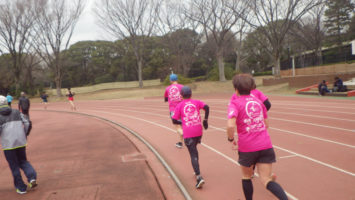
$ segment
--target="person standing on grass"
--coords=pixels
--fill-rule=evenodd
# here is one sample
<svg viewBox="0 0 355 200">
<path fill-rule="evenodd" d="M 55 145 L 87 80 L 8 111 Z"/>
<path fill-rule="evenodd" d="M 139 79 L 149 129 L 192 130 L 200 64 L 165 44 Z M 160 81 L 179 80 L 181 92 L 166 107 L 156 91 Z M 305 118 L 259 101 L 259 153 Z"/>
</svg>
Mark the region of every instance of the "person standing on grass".
<svg viewBox="0 0 355 200">
<path fill-rule="evenodd" d="M 23 114 L 29 118 L 30 101 L 26 96 L 26 93 L 25 92 L 21 92 L 21 97 L 19 99 L 18 108 Z"/>
<path fill-rule="evenodd" d="M 71 88 L 67 88 L 67 92 L 66 96 L 68 97 L 68 100 L 71 106 L 71 110 L 76 110 L 76 107 L 74 103 L 74 97 L 75 93 L 71 91 Z"/>
<path fill-rule="evenodd" d="M 31 124 L 27 117 L 26 117 L 21 113 L 18 110 L 12 109 L 7 105 L 7 100 L 4 96 L 0 96 L 0 127 L 1 145 L 4 152 L 5 157 L 8 163 L 13 176 L 14 183 L 15 187 L 17 193 L 21 194 L 25 194 L 30 189 L 32 189 L 37 186 L 37 181 L 36 183 L 37 176 L 36 172 L 32 166 L 27 160 L 26 152 L 27 140 L 27 136 L 29 135 L 31 128 Z M 24 184 L 21 174 L 20 169 L 22 169 L 28 181 L 28 185 Z"/>
<path fill-rule="evenodd" d="M 178 125 L 178 120 L 181 120 L 182 124 L 183 134 L 185 144 L 188 149 L 191 159 L 192 166 L 195 174 L 197 182 L 195 187 L 198 189 L 202 187 L 205 182 L 200 173 L 198 152 L 197 148 L 197 144 L 201 143 L 201 139 L 203 132 L 201 123 L 200 110 L 203 109 L 205 110 L 205 114 L 203 122 L 203 127 L 207 130 L 208 126 L 209 107 L 201 101 L 192 99 L 191 98 L 192 93 L 190 88 L 188 86 L 184 86 L 181 90 L 181 94 L 184 100 L 177 105 L 173 117 L 173 123 Z"/>
<path fill-rule="evenodd" d="M 8 106 L 11 108 L 11 103 L 12 105 L 13 98 L 10 94 L 9 92 L 6 97 L 7 99 Z"/>
<path fill-rule="evenodd" d="M 253 186 L 251 178 L 254 173 L 253 166 L 256 165 L 261 180 L 265 187 L 277 197 L 282 200 L 286 200 L 288 199 L 286 194 L 281 186 L 272 179 L 272 163 L 276 162 L 276 158 L 271 141 L 270 137 L 267 130 L 268 126 L 267 117 L 267 111 L 263 103 L 258 99 L 250 95 L 250 91 L 254 88 L 254 80 L 248 75 L 243 74 L 234 76 L 233 83 L 237 97 L 229 104 L 228 109 L 227 136 L 228 141 L 233 143 L 234 148 L 237 146 L 239 158 L 238 160 L 242 173 L 242 185 L 245 197 L 247 200 L 251 200 L 253 195 Z M 234 139 L 234 135 L 236 128 L 238 135 L 238 144 Z"/>
<path fill-rule="evenodd" d="M 164 101 L 169 103 L 169 106 L 170 117 L 171 119 L 174 114 L 174 111 L 176 106 L 182 101 L 182 97 L 181 96 L 180 91 L 183 86 L 184 85 L 179 84 L 178 81 L 178 76 L 175 74 L 171 74 L 169 78 L 170 78 L 170 83 L 172 84 L 168 86 L 165 90 L 164 97 Z M 178 148 L 182 148 L 183 144 L 183 138 L 182 134 L 181 121 L 177 121 L 176 123 L 173 123 L 174 125 L 179 138 L 178 137 L 178 142 L 176 143 L 176 147 Z"/>
<path fill-rule="evenodd" d="M 44 109 L 46 110 L 47 108 L 48 100 L 48 96 L 45 91 L 44 91 L 41 96 L 40 96 L 42 100 L 44 105 Z"/>
</svg>

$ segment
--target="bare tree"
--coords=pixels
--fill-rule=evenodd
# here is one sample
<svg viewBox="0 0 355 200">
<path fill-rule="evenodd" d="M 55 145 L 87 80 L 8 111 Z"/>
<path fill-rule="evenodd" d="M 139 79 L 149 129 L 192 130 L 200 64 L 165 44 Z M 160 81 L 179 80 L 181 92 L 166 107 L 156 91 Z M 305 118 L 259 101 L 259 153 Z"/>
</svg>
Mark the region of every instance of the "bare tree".
<svg viewBox="0 0 355 200">
<path fill-rule="evenodd" d="M 244 47 L 244 43 L 245 37 L 248 32 L 250 28 L 246 22 L 245 20 L 242 20 L 240 24 L 240 30 L 238 34 L 236 36 L 237 43 L 236 45 L 235 52 L 236 56 L 235 71 L 241 71 L 241 66 L 245 61 L 248 57 L 243 51 Z M 246 18 L 246 15 L 245 16 Z"/>
<path fill-rule="evenodd" d="M 51 70 L 54 76 L 56 86 L 57 96 L 62 96 L 61 89 L 63 74 L 63 68 L 62 51 L 68 49 L 73 32 L 77 22 L 84 8 L 86 0 L 38 0 L 40 6 L 36 11 L 40 15 L 38 19 L 36 43 L 37 45 L 37 53 Z"/>
<path fill-rule="evenodd" d="M 283 47 L 284 40 L 286 35 L 290 30 L 293 25 L 299 21 L 309 10 L 318 5 L 323 1 L 321 0 L 255 0 L 244 1 L 248 7 L 248 11 L 252 13 L 253 17 L 246 19 L 247 23 L 252 27 L 259 30 L 267 39 L 267 43 L 266 41 L 255 38 L 261 44 L 265 46 L 265 49 L 269 49 L 264 44 L 270 44 L 272 50 L 267 52 L 273 57 L 274 68 L 276 76 L 280 76 L 280 62 L 281 54 Z M 240 15 L 241 14 L 238 10 L 236 14 Z"/>
<path fill-rule="evenodd" d="M 34 76 L 33 75 L 34 72 L 39 70 L 39 65 L 41 61 L 41 60 L 37 55 L 35 52 L 29 52 L 28 54 L 27 52 L 26 58 L 23 63 L 23 68 L 22 72 L 23 76 L 23 84 L 28 87 L 26 88 L 28 89 L 27 93 L 34 95 L 36 91 L 35 90 Z"/>
<path fill-rule="evenodd" d="M 11 70 L 13 74 L 15 82 L 16 88 L 16 92 L 18 93 L 20 82 L 21 72 L 23 67 L 23 63 L 26 58 L 26 52 L 31 48 L 32 44 L 30 39 L 33 32 L 34 24 L 37 16 L 35 12 L 34 6 L 35 4 L 34 0 L 5 0 L 0 7 L 0 48 L 3 48 L 11 57 Z"/>
<path fill-rule="evenodd" d="M 136 57 L 139 86 L 141 89 L 143 86 L 143 79 L 142 72 L 144 65 L 144 56 L 145 42 L 156 30 L 156 24 L 158 24 L 161 1 L 157 0 L 101 0 L 101 4 L 97 3 L 95 8 L 95 12 L 98 19 L 99 24 L 111 34 L 118 39 L 126 39 L 130 48 L 132 48 Z"/>
<path fill-rule="evenodd" d="M 195 58 L 195 53 L 199 43 L 200 43 L 201 36 L 197 32 L 198 23 L 194 21 L 188 19 L 184 12 L 184 3 L 179 2 L 167 0 L 164 1 L 160 10 L 159 17 L 159 23 L 157 27 L 159 27 L 159 33 L 164 36 L 164 46 L 171 51 L 169 51 L 170 55 L 170 65 L 169 67 L 177 73 L 181 73 L 185 76 L 187 76 L 190 70 Z"/>
<path fill-rule="evenodd" d="M 207 41 L 211 41 L 215 44 L 216 48 L 215 53 L 218 65 L 219 75 L 219 81 L 226 81 L 225 75 L 224 68 L 224 47 L 240 30 L 237 25 L 241 20 L 240 16 L 235 14 L 234 15 L 233 11 L 238 11 L 241 15 L 245 10 L 241 0 L 229 1 L 231 0 L 190 0 L 189 3 L 190 6 L 184 11 L 191 20 L 199 22 L 203 30 L 204 35 Z M 230 32 L 234 34 L 226 34 Z"/>
<path fill-rule="evenodd" d="M 324 12 L 326 5 L 327 4 L 323 3 L 318 6 L 316 6 L 312 9 L 311 9 L 309 13 L 299 21 L 299 23 L 294 26 L 291 30 L 291 35 L 295 36 L 295 38 L 299 41 L 309 50 L 314 50 L 315 54 L 317 57 L 317 63 L 315 63 L 319 65 L 322 64 L 322 48 L 323 42 L 325 38 L 325 29 L 322 23 L 322 17 L 324 16 Z"/>
</svg>

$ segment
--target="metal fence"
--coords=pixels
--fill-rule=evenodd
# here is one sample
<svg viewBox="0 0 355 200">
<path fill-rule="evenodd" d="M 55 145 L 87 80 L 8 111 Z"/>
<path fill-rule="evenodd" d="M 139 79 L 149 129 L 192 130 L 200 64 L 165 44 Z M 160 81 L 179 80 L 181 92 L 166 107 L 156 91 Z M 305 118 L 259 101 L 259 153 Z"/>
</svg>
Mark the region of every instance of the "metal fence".
<svg viewBox="0 0 355 200">
<path fill-rule="evenodd" d="M 301 55 L 294 56 L 294 60 L 295 68 L 316 67 L 314 66 L 327 65 L 337 63 L 353 61 L 355 60 L 355 52 L 352 52 L 352 46 L 353 45 L 350 44 L 339 47 L 331 48 L 322 51 L 322 56 L 320 57 L 315 54 L 315 52 L 301 54 Z M 281 70 L 285 70 L 292 69 L 292 57 L 290 57 L 290 58 L 281 62 Z"/>
</svg>

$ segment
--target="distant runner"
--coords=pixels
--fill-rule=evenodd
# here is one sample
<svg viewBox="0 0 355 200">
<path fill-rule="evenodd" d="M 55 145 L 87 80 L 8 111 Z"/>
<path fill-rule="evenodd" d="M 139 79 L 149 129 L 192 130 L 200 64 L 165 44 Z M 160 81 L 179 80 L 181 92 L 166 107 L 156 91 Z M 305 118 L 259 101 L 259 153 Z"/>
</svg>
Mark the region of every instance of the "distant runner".
<svg viewBox="0 0 355 200">
<path fill-rule="evenodd" d="M 8 93 L 6 97 L 7 99 L 8 106 L 11 108 L 12 100 L 13 102 L 13 97 Z"/>
<path fill-rule="evenodd" d="M 170 78 L 171 85 L 166 88 L 164 95 L 164 101 L 169 103 L 169 107 L 170 117 L 171 117 L 171 119 L 174 114 L 175 107 L 182 101 L 182 98 L 180 94 L 180 91 L 183 86 L 184 85 L 178 84 L 178 77 L 176 74 L 172 74 L 171 73 Z M 179 122 L 174 123 L 176 131 L 178 135 L 178 142 L 176 143 L 176 147 L 181 148 L 182 148 L 183 144 L 183 138 L 182 134 L 181 121 L 177 121 Z"/>
<path fill-rule="evenodd" d="M 71 110 L 76 110 L 76 107 L 74 103 L 74 97 L 75 93 L 71 91 L 71 88 L 67 88 L 67 90 L 68 90 L 66 95 L 68 98 L 68 100 L 71 106 Z"/>
<path fill-rule="evenodd" d="M 44 105 L 44 109 L 47 109 L 48 99 L 48 94 L 47 96 L 46 92 L 43 92 L 41 96 L 40 96 L 42 100 Z"/>
</svg>

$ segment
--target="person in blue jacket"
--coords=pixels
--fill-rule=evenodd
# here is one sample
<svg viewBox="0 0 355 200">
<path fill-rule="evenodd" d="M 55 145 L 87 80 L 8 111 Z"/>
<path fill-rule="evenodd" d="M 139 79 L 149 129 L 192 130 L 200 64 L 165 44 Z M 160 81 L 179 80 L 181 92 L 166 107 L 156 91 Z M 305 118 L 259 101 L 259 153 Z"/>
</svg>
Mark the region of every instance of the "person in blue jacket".
<svg viewBox="0 0 355 200">
<path fill-rule="evenodd" d="M 7 99 L 8 106 L 11 107 L 11 104 L 13 100 L 13 98 L 10 94 L 9 92 L 6 97 Z"/>
</svg>

